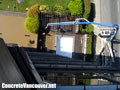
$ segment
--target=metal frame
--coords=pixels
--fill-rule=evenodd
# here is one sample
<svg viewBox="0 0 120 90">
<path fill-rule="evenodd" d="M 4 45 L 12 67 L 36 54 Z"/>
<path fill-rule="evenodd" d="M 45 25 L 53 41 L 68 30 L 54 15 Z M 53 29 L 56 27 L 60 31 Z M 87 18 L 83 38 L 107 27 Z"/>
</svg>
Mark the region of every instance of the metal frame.
<svg viewBox="0 0 120 90">
<path fill-rule="evenodd" d="M 105 47 L 108 47 L 112 58 L 112 62 L 115 62 L 115 60 L 114 60 L 114 54 L 113 54 L 113 50 L 112 50 L 112 43 L 111 42 L 115 36 L 118 30 L 116 25 L 114 28 L 104 28 L 105 29 L 113 30 L 114 29 L 114 32 L 113 35 L 109 36 L 109 37 L 102 37 L 99 34 L 97 35 L 99 39 L 99 37 L 102 43 L 101 47 L 102 46 L 101 49 L 99 51 L 98 55 L 100 55 L 105 48 Z M 99 29 L 101 29 L 100 27 Z M 96 59 L 98 59 L 98 57 Z M 103 28 L 102 28 L 103 29 Z"/>
</svg>

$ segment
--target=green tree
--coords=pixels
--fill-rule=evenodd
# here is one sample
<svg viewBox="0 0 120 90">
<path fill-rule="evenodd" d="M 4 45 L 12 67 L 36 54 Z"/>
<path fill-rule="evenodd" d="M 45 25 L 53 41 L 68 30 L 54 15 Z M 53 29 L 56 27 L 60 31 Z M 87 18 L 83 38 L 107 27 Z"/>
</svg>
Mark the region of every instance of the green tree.
<svg viewBox="0 0 120 90">
<path fill-rule="evenodd" d="M 83 0 L 71 0 L 69 4 L 68 3 L 68 7 L 70 11 L 71 15 L 75 15 L 82 16 L 83 14 Z"/>
<path fill-rule="evenodd" d="M 27 17 L 24 23 L 24 26 L 25 28 L 28 32 L 36 34 L 38 32 L 39 28 L 39 19 L 37 18 Z"/>
</svg>

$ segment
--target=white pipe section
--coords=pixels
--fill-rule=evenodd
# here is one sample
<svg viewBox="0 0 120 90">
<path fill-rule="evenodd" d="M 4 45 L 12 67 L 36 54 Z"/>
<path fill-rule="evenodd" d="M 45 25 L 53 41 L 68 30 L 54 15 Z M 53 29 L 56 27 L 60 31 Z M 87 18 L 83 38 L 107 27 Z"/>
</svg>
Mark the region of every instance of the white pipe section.
<svg viewBox="0 0 120 90">
<path fill-rule="evenodd" d="M 86 60 L 86 56 L 87 48 L 87 34 L 85 34 L 84 37 L 84 49 L 83 47 L 84 51 L 84 62 Z"/>
</svg>

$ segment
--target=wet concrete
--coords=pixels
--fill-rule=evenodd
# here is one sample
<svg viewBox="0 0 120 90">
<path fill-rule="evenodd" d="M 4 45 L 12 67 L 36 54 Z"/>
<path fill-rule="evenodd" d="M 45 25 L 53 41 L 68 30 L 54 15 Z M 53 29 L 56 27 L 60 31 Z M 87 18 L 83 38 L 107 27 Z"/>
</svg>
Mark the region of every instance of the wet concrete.
<svg viewBox="0 0 120 90">
<path fill-rule="evenodd" d="M 21 16 L 17 16 L 7 15 L 0 14 L 0 37 L 2 37 L 6 43 L 16 43 L 20 46 L 29 47 L 34 47 L 38 46 L 36 44 L 36 39 L 37 39 L 35 34 L 32 34 L 26 31 L 24 27 L 24 22 L 26 17 Z M 34 44 L 30 44 L 29 41 L 30 40 L 34 40 L 35 42 Z"/>
</svg>

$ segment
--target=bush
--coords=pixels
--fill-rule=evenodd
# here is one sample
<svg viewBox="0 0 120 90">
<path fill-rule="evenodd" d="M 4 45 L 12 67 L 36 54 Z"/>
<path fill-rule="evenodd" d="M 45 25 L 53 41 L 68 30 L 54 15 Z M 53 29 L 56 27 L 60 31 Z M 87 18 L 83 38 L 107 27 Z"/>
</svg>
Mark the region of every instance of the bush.
<svg viewBox="0 0 120 90">
<path fill-rule="evenodd" d="M 46 5 L 41 5 L 39 9 L 40 11 L 44 13 L 48 13 L 49 9 L 50 8 Z"/>
<path fill-rule="evenodd" d="M 69 4 L 68 3 L 68 7 L 70 11 L 71 15 L 75 15 L 82 16 L 83 10 L 83 0 L 71 0 Z"/>
<path fill-rule="evenodd" d="M 29 32 L 36 34 L 38 32 L 39 28 L 39 20 L 40 19 L 36 18 L 27 17 L 24 23 L 25 29 Z"/>
<path fill-rule="evenodd" d="M 39 9 L 39 5 L 35 4 L 37 5 L 34 5 L 28 9 L 27 14 L 28 17 L 37 18 L 39 17 L 40 10 Z"/>
<path fill-rule="evenodd" d="M 59 15 L 63 14 L 62 13 L 63 7 L 60 5 L 56 4 L 55 7 L 55 13 Z"/>
</svg>

